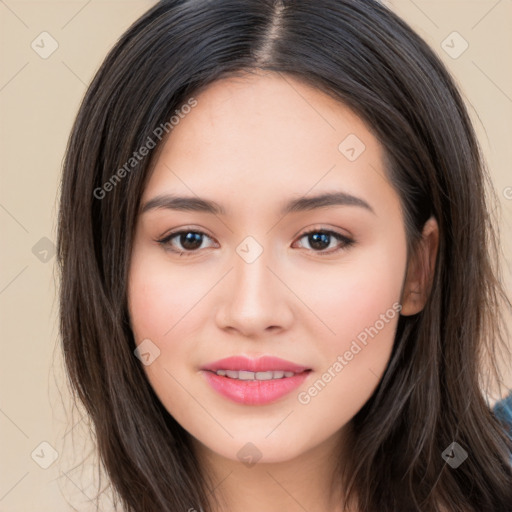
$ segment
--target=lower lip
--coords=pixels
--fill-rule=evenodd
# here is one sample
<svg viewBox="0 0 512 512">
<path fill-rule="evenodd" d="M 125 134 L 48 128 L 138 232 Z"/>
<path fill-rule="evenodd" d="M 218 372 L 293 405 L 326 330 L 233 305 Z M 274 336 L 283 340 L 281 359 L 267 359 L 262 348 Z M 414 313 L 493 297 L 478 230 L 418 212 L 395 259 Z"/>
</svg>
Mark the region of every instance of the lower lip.
<svg viewBox="0 0 512 512">
<path fill-rule="evenodd" d="M 301 385 L 311 372 L 307 371 L 295 375 L 291 377 L 263 381 L 253 380 L 241 380 L 220 376 L 211 371 L 202 371 L 212 388 L 227 398 L 238 403 L 248 405 L 261 405 L 271 403 L 286 395 Z"/>
</svg>

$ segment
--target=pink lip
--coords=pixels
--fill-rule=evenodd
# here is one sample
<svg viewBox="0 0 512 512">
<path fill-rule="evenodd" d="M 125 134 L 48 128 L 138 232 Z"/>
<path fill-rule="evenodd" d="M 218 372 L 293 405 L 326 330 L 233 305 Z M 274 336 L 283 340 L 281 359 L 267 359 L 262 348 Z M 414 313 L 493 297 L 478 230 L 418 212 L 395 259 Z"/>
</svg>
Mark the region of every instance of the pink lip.
<svg viewBox="0 0 512 512">
<path fill-rule="evenodd" d="M 296 373 L 300 373 L 308 369 L 307 367 L 300 365 L 272 356 L 263 356 L 257 359 L 253 359 L 243 356 L 233 356 L 227 358 L 221 359 L 211 363 L 201 368 L 203 370 L 217 371 L 218 370 L 229 370 L 238 371 L 242 370 L 254 372 L 275 371 L 283 370 L 284 371 L 290 371 Z"/>
<path fill-rule="evenodd" d="M 264 356 L 258 359 L 252 359 L 242 356 L 237 356 L 219 360 L 202 368 L 202 373 L 212 388 L 225 397 L 235 402 L 246 405 L 262 405 L 271 403 L 288 394 L 302 384 L 311 372 L 308 368 L 276 357 Z M 254 372 L 275 371 L 281 370 L 295 372 L 295 376 L 262 381 L 254 380 L 240 380 L 218 375 L 214 372 L 221 369 L 238 371 L 243 370 Z"/>
</svg>

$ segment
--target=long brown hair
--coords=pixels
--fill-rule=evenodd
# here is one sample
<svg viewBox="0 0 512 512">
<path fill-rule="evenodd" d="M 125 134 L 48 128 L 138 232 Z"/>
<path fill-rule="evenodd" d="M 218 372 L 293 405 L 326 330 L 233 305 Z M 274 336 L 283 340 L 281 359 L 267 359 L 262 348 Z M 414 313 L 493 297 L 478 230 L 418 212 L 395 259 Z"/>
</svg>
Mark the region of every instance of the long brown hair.
<svg viewBox="0 0 512 512">
<path fill-rule="evenodd" d="M 484 389 L 490 370 L 500 380 L 495 354 L 506 353 L 506 330 L 502 312 L 511 305 L 500 282 L 498 239 L 493 219 L 495 197 L 465 105 L 450 75 L 431 49 L 407 24 L 381 4 L 371 0 L 162 0 L 132 25 L 111 50 L 88 88 L 70 135 L 63 170 L 58 230 L 58 261 L 61 274 L 60 325 L 65 362 L 71 386 L 91 418 L 100 459 L 126 512 L 212 510 L 214 485 L 200 469 L 187 433 L 157 399 L 137 358 L 127 308 L 127 280 L 134 229 L 142 191 L 165 138 L 154 135 L 191 97 L 218 79 L 262 69 L 288 75 L 323 91 L 352 108 L 368 125 L 385 149 L 388 176 L 400 197 L 404 213 L 409 251 L 415 250 L 425 221 L 433 214 L 440 228 L 439 248 L 431 292 L 424 310 L 415 316 L 400 316 L 393 351 L 386 371 L 374 394 L 351 421 L 354 439 L 349 456 L 341 461 L 332 481 L 365 511 L 503 511 L 512 510 L 511 441 L 487 404 Z M 470 455 L 456 470 L 448 466 L 440 454 L 455 441 Z M 147 156 L 130 161 L 150 137 L 157 145 Z"/>
</svg>

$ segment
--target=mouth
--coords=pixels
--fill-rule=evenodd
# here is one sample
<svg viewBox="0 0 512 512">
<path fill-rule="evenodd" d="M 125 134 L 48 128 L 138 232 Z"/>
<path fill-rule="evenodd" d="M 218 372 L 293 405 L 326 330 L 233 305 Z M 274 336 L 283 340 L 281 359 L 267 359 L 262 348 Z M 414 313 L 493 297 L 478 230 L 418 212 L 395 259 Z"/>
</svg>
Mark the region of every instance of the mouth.
<svg viewBox="0 0 512 512">
<path fill-rule="evenodd" d="M 289 378 L 302 373 L 312 371 L 308 369 L 301 372 L 286 371 L 282 370 L 273 371 L 255 372 L 244 370 L 236 371 L 238 370 L 229 370 L 221 369 L 216 371 L 206 370 L 216 374 L 216 375 L 233 379 L 245 381 L 264 381 Z"/>
<path fill-rule="evenodd" d="M 289 377 L 291 373 L 296 374 L 301 373 L 306 370 L 311 370 L 308 367 L 285 360 L 274 356 L 266 355 L 255 359 L 242 355 L 237 355 L 218 360 L 202 367 L 201 370 L 205 370 L 215 372 L 220 371 L 225 373 L 221 375 L 233 378 L 238 378 L 242 373 L 242 379 L 249 380 L 256 378 L 261 378 L 261 380 L 268 380 L 271 378 L 278 378 Z M 231 374 L 228 372 L 238 372 L 239 375 Z M 268 375 L 272 372 L 272 376 Z M 279 374 L 283 371 L 283 375 Z M 253 378 L 252 374 L 256 375 Z"/>
<path fill-rule="evenodd" d="M 273 403 L 289 394 L 304 382 L 313 369 L 271 356 L 264 356 L 258 359 L 251 359 L 244 356 L 235 356 L 223 359 L 201 368 L 201 372 L 210 386 L 223 397 L 239 404 L 248 405 L 263 405 Z"/>
</svg>

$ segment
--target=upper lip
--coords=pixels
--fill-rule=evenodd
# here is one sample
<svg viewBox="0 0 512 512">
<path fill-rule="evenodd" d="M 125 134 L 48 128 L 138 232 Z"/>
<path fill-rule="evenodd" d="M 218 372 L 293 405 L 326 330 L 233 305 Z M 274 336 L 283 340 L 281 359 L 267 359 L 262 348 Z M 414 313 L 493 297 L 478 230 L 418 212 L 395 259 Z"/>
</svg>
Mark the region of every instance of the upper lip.
<svg viewBox="0 0 512 512">
<path fill-rule="evenodd" d="M 299 365 L 289 361 L 273 356 L 263 356 L 256 359 L 249 358 L 245 356 L 239 355 L 218 360 L 204 366 L 200 369 L 212 371 L 224 370 L 260 372 L 271 371 L 290 371 L 295 373 L 299 373 L 310 369 L 305 366 Z"/>
</svg>

